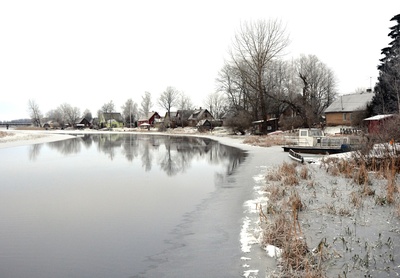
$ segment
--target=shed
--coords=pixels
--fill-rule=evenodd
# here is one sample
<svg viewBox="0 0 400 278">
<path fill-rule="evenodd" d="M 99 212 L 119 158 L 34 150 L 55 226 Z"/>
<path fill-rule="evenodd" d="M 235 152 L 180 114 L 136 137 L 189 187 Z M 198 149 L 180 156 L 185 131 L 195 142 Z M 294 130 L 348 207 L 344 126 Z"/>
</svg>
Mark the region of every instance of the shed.
<svg viewBox="0 0 400 278">
<path fill-rule="evenodd" d="M 391 114 L 386 114 L 384 115 L 379 115 L 373 116 L 365 119 L 363 120 L 367 122 L 368 129 L 368 133 L 372 134 L 375 133 L 379 132 L 379 129 L 382 124 L 393 117 L 395 115 Z"/>
<path fill-rule="evenodd" d="M 260 120 L 252 122 L 253 126 L 253 134 L 260 134 L 264 133 L 261 131 L 266 130 L 267 134 L 268 133 L 278 130 L 278 125 L 279 119 L 277 118 L 272 118 L 264 122 L 264 120 Z M 264 129 L 263 127 L 264 125 Z"/>
</svg>

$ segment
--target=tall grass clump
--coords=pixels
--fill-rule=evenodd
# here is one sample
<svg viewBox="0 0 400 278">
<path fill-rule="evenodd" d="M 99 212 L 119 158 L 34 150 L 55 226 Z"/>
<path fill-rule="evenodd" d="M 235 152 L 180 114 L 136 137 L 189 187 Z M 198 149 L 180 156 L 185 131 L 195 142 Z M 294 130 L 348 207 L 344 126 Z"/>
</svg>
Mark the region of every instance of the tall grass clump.
<svg viewBox="0 0 400 278">
<path fill-rule="evenodd" d="M 283 180 L 283 182 L 285 185 L 294 186 L 299 184 L 299 179 L 298 177 L 296 168 L 297 164 L 295 163 L 288 163 L 284 162 L 280 167 L 279 173 L 280 172 L 281 173 Z"/>
<path fill-rule="evenodd" d="M 309 178 L 309 174 L 308 167 L 305 165 L 303 165 L 300 170 L 299 175 L 301 179 L 305 180 Z"/>
<path fill-rule="evenodd" d="M 302 211 L 306 209 L 305 205 L 301 199 L 301 195 L 293 185 L 297 185 L 301 179 L 308 179 L 309 175 L 307 167 L 298 168 L 298 163 L 288 163 L 284 162 L 274 170 L 270 170 L 266 177 L 274 178 L 275 181 L 269 180 L 268 186 L 266 190 L 270 193 L 267 212 L 268 218 L 260 208 L 260 220 L 264 221 L 263 226 L 262 243 L 264 246 L 269 245 L 273 245 L 281 249 L 280 255 L 281 259 L 279 262 L 280 268 L 280 274 L 283 277 L 324 277 L 324 273 L 321 266 L 316 262 L 316 258 L 309 249 L 306 241 L 303 235 L 299 218 Z M 275 177 L 280 177 L 279 181 Z"/>
<path fill-rule="evenodd" d="M 1 131 L 0 132 L 0 138 L 2 138 L 8 136 L 14 135 L 15 134 L 7 132 Z"/>
</svg>

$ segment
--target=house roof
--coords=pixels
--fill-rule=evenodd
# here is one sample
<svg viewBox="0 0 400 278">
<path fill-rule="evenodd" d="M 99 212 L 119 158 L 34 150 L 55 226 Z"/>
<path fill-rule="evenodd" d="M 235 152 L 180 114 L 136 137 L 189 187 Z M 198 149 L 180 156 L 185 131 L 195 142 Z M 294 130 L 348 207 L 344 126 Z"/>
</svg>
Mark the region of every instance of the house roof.
<svg viewBox="0 0 400 278">
<path fill-rule="evenodd" d="M 211 112 L 210 114 L 207 109 L 198 109 L 200 110 L 196 110 L 190 115 L 189 120 L 196 120 L 201 119 L 202 115 L 207 112 L 211 115 L 212 118 Z"/>
<path fill-rule="evenodd" d="M 374 95 L 374 93 L 367 93 L 363 92 L 365 93 L 359 93 L 343 95 L 341 96 L 337 99 L 324 111 L 325 113 L 342 112 L 347 112 L 360 111 L 365 110 L 367 105 L 372 99 Z"/>
<path fill-rule="evenodd" d="M 380 120 L 391 117 L 394 115 L 392 114 L 387 114 L 385 115 L 377 115 L 364 119 L 364 121 L 369 121 Z"/>
<path fill-rule="evenodd" d="M 106 121 L 107 120 L 113 119 L 117 121 L 123 122 L 123 118 L 121 114 L 122 113 L 116 112 L 103 112 L 103 115 Z"/>
<path fill-rule="evenodd" d="M 145 117 L 140 118 L 138 121 L 141 122 L 150 120 L 152 116 L 156 114 L 156 116 L 157 114 L 159 118 L 160 117 L 158 113 L 153 111 L 151 112 L 150 112 L 147 114 L 147 118 Z"/>
<path fill-rule="evenodd" d="M 77 119 L 75 123 L 78 124 L 82 123 L 85 119 L 88 123 L 92 122 L 90 121 L 85 117 L 80 117 L 82 118 Z"/>
<path fill-rule="evenodd" d="M 172 112 L 172 110 L 169 114 L 170 119 L 171 118 L 176 118 L 176 117 L 178 113 L 177 111 Z M 168 116 L 168 112 L 166 112 L 165 117 L 167 117 Z"/>
<path fill-rule="evenodd" d="M 209 120 L 205 119 L 201 120 L 197 123 L 196 127 L 197 126 L 198 127 L 206 125 L 207 122 L 207 125 L 210 125 L 211 123 Z"/>
</svg>

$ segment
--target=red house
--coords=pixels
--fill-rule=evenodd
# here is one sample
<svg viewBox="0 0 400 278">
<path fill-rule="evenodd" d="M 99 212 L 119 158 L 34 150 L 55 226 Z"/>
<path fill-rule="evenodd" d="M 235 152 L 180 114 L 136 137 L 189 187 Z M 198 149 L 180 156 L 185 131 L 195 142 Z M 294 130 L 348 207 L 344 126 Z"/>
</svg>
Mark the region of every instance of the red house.
<svg viewBox="0 0 400 278">
<path fill-rule="evenodd" d="M 161 117 L 158 113 L 153 111 L 154 112 L 149 112 L 147 116 L 143 117 L 138 120 L 138 126 L 142 125 L 143 124 L 149 124 L 153 127 L 156 120 L 161 118 Z"/>
</svg>

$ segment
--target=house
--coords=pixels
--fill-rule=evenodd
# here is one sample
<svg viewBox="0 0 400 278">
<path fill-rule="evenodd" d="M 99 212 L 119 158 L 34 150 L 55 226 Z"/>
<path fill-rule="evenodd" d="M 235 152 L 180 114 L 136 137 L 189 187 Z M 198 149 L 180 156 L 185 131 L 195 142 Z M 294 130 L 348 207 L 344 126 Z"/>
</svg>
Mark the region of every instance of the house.
<svg viewBox="0 0 400 278">
<path fill-rule="evenodd" d="M 43 124 L 43 128 L 47 129 L 45 130 L 50 129 L 57 129 L 61 127 L 61 125 L 56 121 L 48 120 L 50 121 L 48 121 Z"/>
<path fill-rule="evenodd" d="M 199 121 L 207 119 L 208 120 L 212 120 L 214 119 L 210 112 L 206 109 L 202 109 L 200 106 L 200 109 L 196 110 L 189 116 L 188 121 L 189 125 L 192 126 L 196 126 Z"/>
<path fill-rule="evenodd" d="M 189 118 L 193 113 L 195 111 L 191 110 L 178 110 L 176 116 L 176 122 L 177 126 L 179 126 L 183 127 L 189 125 Z"/>
<path fill-rule="evenodd" d="M 177 125 L 177 111 L 173 112 L 171 111 L 170 113 L 166 112 L 164 119 L 164 124 L 167 126 L 165 127 L 170 127 L 175 128 Z"/>
<path fill-rule="evenodd" d="M 392 114 L 389 114 L 385 115 L 378 115 L 364 119 L 364 120 L 367 124 L 368 132 L 369 134 L 378 133 L 379 131 L 380 126 L 385 122 L 390 119 L 395 115 Z"/>
<path fill-rule="evenodd" d="M 160 119 L 161 117 L 157 112 L 151 111 L 153 112 L 150 112 L 145 116 L 139 119 L 138 122 L 138 126 L 139 126 L 143 124 L 150 124 L 150 126 L 154 126 L 156 120 Z"/>
<path fill-rule="evenodd" d="M 375 93 L 367 92 L 358 93 L 343 95 L 337 99 L 324 111 L 326 119 L 326 126 L 336 126 L 341 125 L 348 126 L 352 126 L 357 117 L 356 115 L 366 111 L 368 105 L 371 101 Z"/>
<path fill-rule="evenodd" d="M 111 125 L 111 127 L 116 125 L 117 126 L 122 125 L 124 124 L 124 120 L 120 112 L 103 112 L 102 114 L 103 118 L 100 124 L 102 129 L 104 126 Z"/>
<path fill-rule="evenodd" d="M 90 121 L 85 117 L 83 117 L 79 119 L 75 122 L 75 127 L 80 128 L 87 128 L 91 127 L 92 123 L 91 125 L 91 119 Z"/>
</svg>

